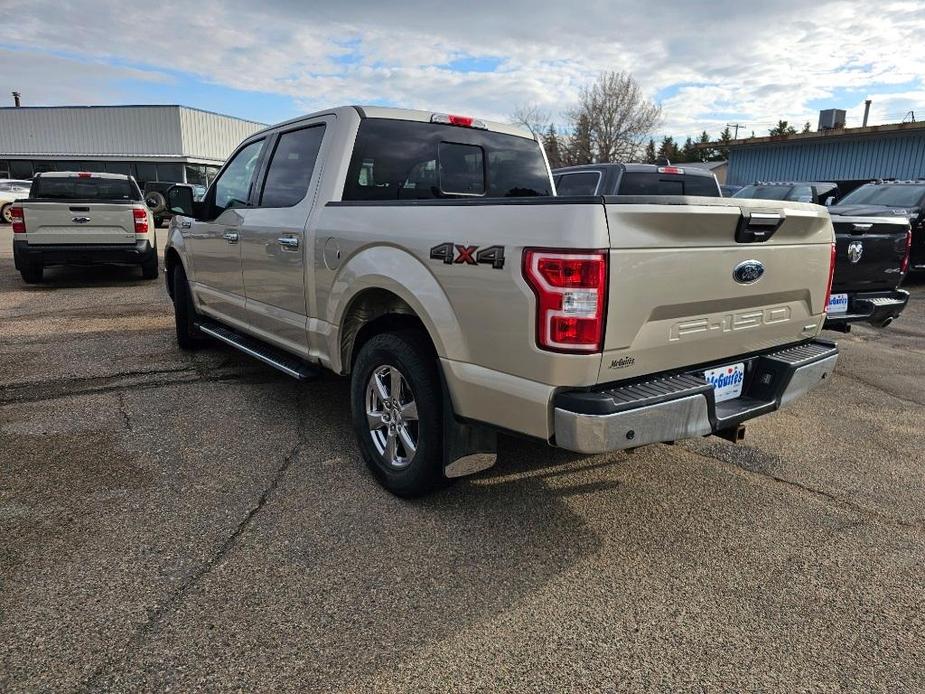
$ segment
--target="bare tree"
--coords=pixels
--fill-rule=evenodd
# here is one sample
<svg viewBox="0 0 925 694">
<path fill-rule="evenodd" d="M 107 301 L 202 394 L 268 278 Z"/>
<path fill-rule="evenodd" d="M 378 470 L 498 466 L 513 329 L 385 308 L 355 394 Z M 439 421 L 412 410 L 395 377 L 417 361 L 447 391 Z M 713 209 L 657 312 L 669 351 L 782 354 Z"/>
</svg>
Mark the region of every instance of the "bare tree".
<svg viewBox="0 0 925 694">
<path fill-rule="evenodd" d="M 515 124 L 522 125 L 528 129 L 535 135 L 541 136 L 547 129 L 551 123 L 550 113 L 535 103 L 528 104 L 523 104 L 515 108 L 510 117 L 510 121 Z"/>
<path fill-rule="evenodd" d="M 629 73 L 609 71 L 601 73 L 594 83 L 583 88 L 579 96 L 579 103 L 567 113 L 575 132 L 585 121 L 589 131 L 594 160 L 598 162 L 631 161 L 640 155 L 650 135 L 661 120 L 661 107 L 646 99 L 635 79 Z"/>
</svg>

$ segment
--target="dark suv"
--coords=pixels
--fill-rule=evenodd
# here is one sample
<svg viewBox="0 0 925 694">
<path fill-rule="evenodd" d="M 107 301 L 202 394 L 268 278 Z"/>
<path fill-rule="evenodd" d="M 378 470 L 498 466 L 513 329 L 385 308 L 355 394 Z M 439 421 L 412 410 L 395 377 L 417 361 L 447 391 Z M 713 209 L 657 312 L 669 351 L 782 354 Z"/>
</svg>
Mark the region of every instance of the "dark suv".
<svg viewBox="0 0 925 694">
<path fill-rule="evenodd" d="M 552 170 L 558 195 L 626 195 L 649 196 L 684 195 L 689 196 L 722 197 L 719 185 L 714 175 L 710 172 L 699 168 L 670 165 L 608 163 L 574 166 Z"/>
</svg>

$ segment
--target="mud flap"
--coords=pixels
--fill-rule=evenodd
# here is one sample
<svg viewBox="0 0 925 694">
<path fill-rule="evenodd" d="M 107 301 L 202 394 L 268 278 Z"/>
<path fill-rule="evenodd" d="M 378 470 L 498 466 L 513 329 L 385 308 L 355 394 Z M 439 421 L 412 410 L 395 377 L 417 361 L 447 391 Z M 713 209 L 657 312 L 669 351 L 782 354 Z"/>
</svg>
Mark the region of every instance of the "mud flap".
<svg viewBox="0 0 925 694">
<path fill-rule="evenodd" d="M 474 474 L 492 467 L 497 462 L 497 432 L 486 425 L 461 423 L 455 418 L 447 384 L 440 368 L 443 420 L 443 472 L 448 479 Z"/>
</svg>

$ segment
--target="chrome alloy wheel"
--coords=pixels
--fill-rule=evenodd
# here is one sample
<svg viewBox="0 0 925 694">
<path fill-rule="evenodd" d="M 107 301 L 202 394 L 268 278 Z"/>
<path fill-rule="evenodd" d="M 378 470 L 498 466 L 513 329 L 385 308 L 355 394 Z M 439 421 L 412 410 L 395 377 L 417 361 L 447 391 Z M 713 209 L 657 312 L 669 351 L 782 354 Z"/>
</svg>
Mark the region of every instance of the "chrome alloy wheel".
<svg viewBox="0 0 925 694">
<path fill-rule="evenodd" d="M 419 425 L 417 408 L 413 393 L 407 381 L 396 367 L 389 365 L 377 367 L 371 374 L 366 390 L 366 410 L 369 432 L 376 450 L 383 456 L 390 467 L 402 470 L 412 462 L 418 445 Z"/>
</svg>

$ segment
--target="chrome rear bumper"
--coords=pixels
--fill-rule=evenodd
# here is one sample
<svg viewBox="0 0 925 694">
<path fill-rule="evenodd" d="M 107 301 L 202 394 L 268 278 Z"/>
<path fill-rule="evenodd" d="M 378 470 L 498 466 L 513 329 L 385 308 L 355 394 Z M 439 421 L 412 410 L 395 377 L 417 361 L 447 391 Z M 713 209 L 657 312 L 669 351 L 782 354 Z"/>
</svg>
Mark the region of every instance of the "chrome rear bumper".
<svg viewBox="0 0 925 694">
<path fill-rule="evenodd" d="M 832 343 L 817 341 L 762 355 L 725 361 L 746 361 L 746 378 L 741 397 L 715 404 L 712 387 L 703 379 L 702 371 L 693 371 L 620 386 L 605 386 L 592 391 L 570 391 L 557 395 L 554 409 L 555 445 L 566 449 L 589 454 L 631 448 L 652 443 L 674 441 L 733 429 L 743 422 L 779 408 L 798 398 L 827 378 L 833 372 L 837 358 L 837 347 Z"/>
</svg>

